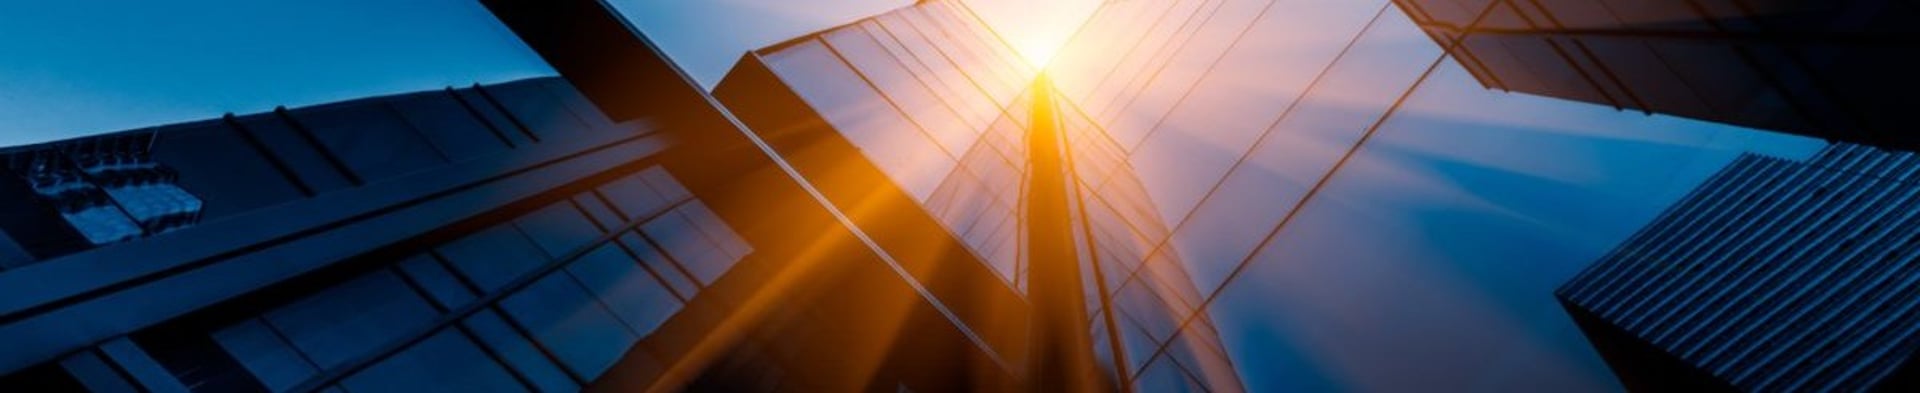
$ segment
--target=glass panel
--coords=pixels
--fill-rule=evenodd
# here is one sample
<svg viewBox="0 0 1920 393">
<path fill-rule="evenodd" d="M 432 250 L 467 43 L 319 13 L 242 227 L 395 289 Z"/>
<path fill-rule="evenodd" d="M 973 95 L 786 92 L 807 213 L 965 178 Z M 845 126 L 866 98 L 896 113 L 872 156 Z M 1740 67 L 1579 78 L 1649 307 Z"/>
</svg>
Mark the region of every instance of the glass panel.
<svg viewBox="0 0 1920 393">
<path fill-rule="evenodd" d="M 1266 184 L 1313 184 L 1374 124 L 1441 54 L 1425 35 L 1400 18 L 1382 18 L 1373 28 L 1361 34 L 1350 49 L 1322 75 L 1316 75 L 1320 83 L 1284 114 L 1262 116 L 1279 120 L 1241 166 L 1241 170 L 1270 172 L 1280 176 L 1259 179 Z M 1164 218 L 1185 217 L 1236 161 L 1247 144 L 1217 145 L 1198 137 L 1177 138 L 1171 132 L 1166 139 L 1147 142 L 1136 154 L 1133 161 Z M 1249 249 L 1211 248 L 1204 244 L 1181 248 L 1183 260 L 1199 264 L 1193 268 L 1198 288 L 1213 288 L 1245 256 Z M 1209 236 L 1223 236 L 1230 245 L 1234 237 L 1265 236 L 1259 229 L 1226 234 L 1197 229 L 1176 234 L 1180 240 L 1210 241 Z M 1283 206 L 1259 214 L 1287 211 Z M 1220 154 L 1219 149 L 1229 149 L 1230 154 Z"/>
<path fill-rule="evenodd" d="M 1202 1 L 1180 20 L 1176 28 L 1165 31 L 1165 37 L 1153 36 L 1158 42 L 1147 51 L 1135 54 L 1144 61 L 1122 63 L 1139 67 L 1126 69 L 1133 73 L 1111 81 L 1118 83 L 1120 97 L 1110 103 L 1092 107 L 1112 132 L 1121 135 L 1138 135 L 1152 127 L 1168 106 L 1173 105 L 1193 83 L 1208 62 L 1219 57 L 1232 39 L 1205 41 L 1194 40 L 1201 28 L 1229 28 L 1236 22 L 1242 24 L 1247 23 L 1243 18 L 1235 22 L 1233 14 L 1217 20 L 1228 1 Z"/>
<path fill-rule="evenodd" d="M 564 371 L 551 361 L 530 341 L 519 333 L 502 318 L 491 310 L 483 310 L 467 318 L 463 323 L 479 342 L 494 352 L 508 365 L 531 381 L 539 391 L 553 393 L 578 391 L 579 387 Z"/>
<path fill-rule="evenodd" d="M 631 331 L 567 274 L 554 274 L 544 278 L 499 302 L 503 312 L 523 326 L 536 340 L 576 374 L 590 378 L 598 376 L 617 361 L 638 338 Z"/>
<path fill-rule="evenodd" d="M 396 98 L 389 104 L 441 152 L 456 162 L 465 159 L 491 156 L 508 151 L 511 147 L 498 133 L 503 131 L 494 129 L 467 109 L 466 105 L 456 99 L 453 95 L 445 93 L 425 93 Z"/>
<path fill-rule="evenodd" d="M 1108 2 L 1101 5 L 1081 29 L 1061 50 L 1048 67 L 1048 73 L 1061 93 L 1079 103 L 1091 97 L 1093 91 L 1108 77 L 1113 64 L 1120 58 L 1128 55 L 1128 49 L 1140 41 L 1136 37 L 1151 20 L 1139 21 L 1143 16 L 1149 14 L 1147 9 L 1155 7 L 1163 8 L 1171 5 L 1172 1 L 1158 1 L 1152 2 L 1137 1 L 1133 2 Z"/>
<path fill-rule="evenodd" d="M 394 273 L 382 270 L 341 284 L 280 307 L 263 315 L 262 319 L 322 369 L 336 367 L 401 338 L 404 334 L 430 323 L 439 313 Z"/>
<path fill-rule="evenodd" d="M 947 86 L 934 74 L 935 71 L 881 27 L 877 21 L 870 21 L 859 24 L 859 28 L 875 39 L 892 57 L 896 59 L 922 84 L 945 105 L 958 112 L 959 116 L 967 123 L 969 129 L 976 130 L 986 129 L 986 123 L 993 119 L 994 111 L 977 101 L 980 95 L 963 91 L 957 92 L 947 90 Z"/>
<path fill-rule="evenodd" d="M 440 247 L 438 251 L 452 266 L 484 291 L 496 290 L 549 261 L 547 255 L 511 225 L 502 225 L 486 229 L 462 239 L 454 241 Z"/>
<path fill-rule="evenodd" d="M 899 112 L 895 110 L 843 62 L 818 41 L 811 41 L 765 56 L 770 65 L 792 88 L 878 167 L 917 200 L 926 200 L 954 165 L 951 158 L 942 154 L 938 145 L 915 132 L 912 124 Z"/>
<path fill-rule="evenodd" d="M 730 256 L 705 234 L 703 230 L 689 219 L 688 208 L 682 207 L 654 221 L 644 224 L 641 229 L 646 235 L 654 240 L 669 255 L 679 262 L 702 283 L 710 284 L 726 272 L 737 259 Z"/>
<path fill-rule="evenodd" d="M 683 205 L 678 211 L 690 221 L 711 241 L 720 247 L 732 260 L 736 261 L 743 258 L 752 251 L 752 247 L 723 220 L 703 202 L 696 200 Z"/>
<path fill-rule="evenodd" d="M 253 376 L 264 387 L 273 392 L 285 391 L 318 374 L 319 370 L 268 326 L 256 318 L 250 318 L 239 323 L 213 332 L 212 339 Z M 193 377 L 183 377 L 185 381 Z"/>
<path fill-rule="evenodd" d="M 1205 392 L 1210 391 L 1194 381 L 1184 368 L 1166 358 L 1162 358 L 1146 369 L 1137 376 L 1135 389 L 1144 392 Z"/>
<path fill-rule="evenodd" d="M 351 186 L 345 174 L 329 162 L 325 155 L 324 147 L 309 142 L 307 138 L 295 130 L 293 125 L 287 122 L 286 118 L 273 113 L 265 113 L 235 118 L 239 126 L 231 128 L 235 136 L 250 136 L 259 142 L 266 155 L 286 164 L 293 176 L 317 193 L 345 188 Z M 194 154 L 205 154 L 205 151 L 195 151 Z"/>
<path fill-rule="evenodd" d="M 303 196 L 300 189 L 289 179 L 277 172 L 265 157 L 231 129 L 222 126 L 204 125 L 163 128 L 154 142 L 154 160 L 180 171 L 179 184 L 206 202 L 204 216 L 208 220 L 287 202 Z"/>
<path fill-rule="evenodd" d="M 368 182 L 395 177 L 435 167 L 445 163 L 447 159 L 391 108 L 382 104 L 371 103 L 367 104 L 347 104 L 290 111 L 291 117 L 308 129 L 327 151 L 362 180 Z"/>
<path fill-rule="evenodd" d="M 644 336 L 651 332 L 681 308 L 680 302 L 619 247 L 610 245 L 597 248 L 565 268 L 631 329 L 637 335 Z"/>
<path fill-rule="evenodd" d="M 1159 342 L 1152 338 L 1131 319 L 1127 319 L 1123 311 L 1116 314 L 1122 318 L 1118 322 L 1119 329 L 1123 332 L 1121 338 L 1123 349 L 1127 352 L 1126 356 L 1129 363 L 1127 367 L 1131 370 L 1139 370 L 1155 352 Z"/>
<path fill-rule="evenodd" d="M 874 29 L 880 32 L 876 36 L 893 38 L 906 49 L 913 59 L 932 71 L 921 76 L 929 78 L 929 85 L 952 100 L 955 107 L 986 119 L 998 112 L 993 98 L 965 74 L 966 63 L 940 50 L 934 41 L 942 39 L 933 33 L 917 27 L 902 15 L 895 13 L 876 16 Z"/>
<path fill-rule="evenodd" d="M 482 392 L 526 392 L 526 388 L 514 379 L 503 366 L 493 361 L 470 340 L 454 331 L 442 331 L 389 358 L 342 380 L 340 385 L 355 393 L 391 392 L 396 393 L 414 393 L 432 391 Z"/>
<path fill-rule="evenodd" d="M 1426 66 L 1389 60 L 1412 52 L 1437 53 L 1434 43 L 1413 37 L 1414 28 L 1391 11 L 1373 29 L 1393 32 L 1388 42 L 1368 44 L 1379 33 L 1372 32 L 1254 149 L 1249 162 L 1233 172 L 1216 197 L 1204 200 L 1191 225 L 1182 228 L 1181 247 L 1203 292 L 1223 281 L 1249 245 L 1260 245 L 1240 276 L 1225 287 L 1209 311 L 1249 390 L 1421 390 L 1439 386 L 1473 386 L 1493 390 L 1556 390 L 1608 388 L 1618 384 L 1551 296 L 1554 287 L 1604 253 L 1744 149 L 1791 157 L 1808 155 L 1820 142 L 1668 117 L 1618 112 L 1611 107 L 1489 90 L 1451 59 L 1443 62 L 1345 165 L 1334 166 L 1368 125 L 1381 118 L 1394 96 L 1415 85 L 1409 75 Z M 1226 217 L 1235 204 L 1288 205 L 1329 170 L 1337 171 L 1291 222 L 1280 228 L 1276 212 L 1239 210 L 1240 217 Z M 1279 232 L 1268 244 L 1234 237 Z"/>
<path fill-rule="evenodd" d="M 600 186 L 598 190 L 622 215 L 626 219 L 637 219 L 641 215 L 650 214 L 668 205 L 668 200 L 648 186 L 646 181 L 641 174 L 635 174 L 606 183 Z"/>
<path fill-rule="evenodd" d="M 996 103 L 1010 102 L 1013 93 L 1024 81 L 1015 80 L 1005 69 L 1005 65 L 987 57 L 979 39 L 963 34 L 945 23 L 946 19 L 932 15 L 940 12 L 925 6 L 900 10 L 897 14 L 909 21 L 939 49 L 959 65 L 959 69 L 973 85 L 982 90 Z"/>
<path fill-rule="evenodd" d="M 1237 391 L 1244 390 L 1238 374 L 1222 348 L 1218 337 L 1211 325 L 1200 323 L 1201 319 L 1190 325 L 1179 334 L 1170 340 L 1164 358 L 1169 356 L 1179 365 L 1183 366 L 1192 378 L 1215 391 Z"/>
<path fill-rule="evenodd" d="M 573 196 L 570 200 L 591 218 L 596 227 L 603 232 L 611 230 L 616 231 L 628 222 L 618 214 L 598 197 L 595 193 L 590 192 Z"/>
<path fill-rule="evenodd" d="M 1144 135 L 1170 134 L 1172 138 L 1203 138 L 1211 145 L 1227 147 L 1244 146 L 1273 119 L 1270 115 L 1300 94 L 1303 88 L 1348 40 L 1357 33 L 1370 13 L 1352 11 L 1360 7 L 1302 6 L 1295 2 L 1271 2 L 1231 0 L 1220 6 L 1218 13 L 1153 77 L 1152 84 L 1133 97 L 1135 101 L 1112 122 L 1109 131 L 1126 152 L 1138 148 Z M 1288 12 L 1289 18 L 1270 16 L 1257 22 L 1250 18 L 1261 13 L 1266 6 L 1268 12 Z M 1290 31 L 1278 31 L 1277 25 L 1285 25 Z M 1242 33 L 1257 39 L 1240 39 Z M 1296 26 L 1304 21 L 1312 26 Z M 1420 58 L 1414 52 L 1407 58 Z"/>
<path fill-rule="evenodd" d="M 430 255 L 419 255 L 400 262 L 398 266 L 401 272 L 421 287 L 433 301 L 448 309 L 459 307 L 475 299 L 475 295 L 449 271 Z"/>
<path fill-rule="evenodd" d="M 691 298 L 697 294 L 699 290 L 698 284 L 677 265 L 637 233 L 629 232 L 620 236 L 619 241 L 638 256 L 642 263 L 657 276 L 685 298 Z"/>
<path fill-rule="evenodd" d="M 530 132 L 542 140 L 554 140 L 572 137 L 577 138 L 593 129 L 584 120 L 542 84 L 527 83 L 482 86 L 487 95 L 504 107 L 509 114 Z"/>
<path fill-rule="evenodd" d="M 669 201 L 675 201 L 692 198 L 692 193 L 688 190 L 664 168 L 656 166 L 641 171 L 639 174 L 654 191 Z"/>
<path fill-rule="evenodd" d="M 515 220 L 514 224 L 550 257 L 559 258 L 590 244 L 604 234 L 575 205 L 567 201 L 562 201 L 537 210 Z"/>
<path fill-rule="evenodd" d="M 1152 73 L 1148 66 L 1154 61 L 1160 59 L 1160 54 L 1174 43 L 1175 32 L 1193 25 L 1192 21 L 1203 16 L 1203 6 L 1209 0 L 1186 0 L 1182 1 L 1162 2 L 1166 7 L 1153 10 L 1154 15 L 1145 22 L 1129 29 L 1129 34 L 1139 34 L 1135 40 L 1129 40 L 1127 55 L 1118 59 L 1099 70 L 1105 74 L 1104 80 L 1089 98 L 1077 101 L 1095 118 L 1109 125 L 1125 102 L 1137 94 L 1135 83 Z M 1133 139 L 1138 137 L 1116 132 L 1116 136 L 1123 140 Z"/>
<path fill-rule="evenodd" d="M 822 38 L 887 98 L 890 104 L 907 115 L 918 131 L 941 145 L 941 152 L 951 159 L 965 151 L 976 137 L 976 131 L 964 123 L 953 110 L 929 91 L 919 76 L 911 73 L 862 29 L 842 29 L 827 34 Z"/>
</svg>

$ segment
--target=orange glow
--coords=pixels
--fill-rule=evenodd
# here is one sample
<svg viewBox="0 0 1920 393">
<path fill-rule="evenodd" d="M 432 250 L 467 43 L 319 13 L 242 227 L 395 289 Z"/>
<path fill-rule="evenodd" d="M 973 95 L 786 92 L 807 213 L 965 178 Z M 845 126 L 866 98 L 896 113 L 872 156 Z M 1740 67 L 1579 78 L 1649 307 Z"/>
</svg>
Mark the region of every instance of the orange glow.
<svg viewBox="0 0 1920 393">
<path fill-rule="evenodd" d="M 1100 2 L 1093 0 L 966 0 L 966 4 L 973 10 L 1021 55 L 1026 62 L 1035 68 L 1045 68 L 1057 52 L 1090 16 Z"/>
<path fill-rule="evenodd" d="M 1037 69 L 1044 69 L 1055 55 L 1063 42 L 1050 42 L 1046 40 L 1035 39 L 1031 40 L 1022 40 L 1010 39 L 1010 43 L 1027 63 Z"/>
</svg>

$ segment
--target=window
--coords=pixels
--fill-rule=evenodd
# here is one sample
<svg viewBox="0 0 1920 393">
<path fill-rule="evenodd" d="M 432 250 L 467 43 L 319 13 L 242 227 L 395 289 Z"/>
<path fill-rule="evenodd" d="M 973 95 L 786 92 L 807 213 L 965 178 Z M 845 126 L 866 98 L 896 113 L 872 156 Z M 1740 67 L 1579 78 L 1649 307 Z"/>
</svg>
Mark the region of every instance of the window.
<svg viewBox="0 0 1920 393">
<path fill-rule="evenodd" d="M 382 392 L 413 393 L 435 391 L 460 392 L 524 392 L 528 389 L 516 380 L 505 368 L 481 351 L 472 340 L 454 331 L 442 331 L 398 354 L 344 379 L 341 386 L 354 393 L 371 393 Z"/>
</svg>

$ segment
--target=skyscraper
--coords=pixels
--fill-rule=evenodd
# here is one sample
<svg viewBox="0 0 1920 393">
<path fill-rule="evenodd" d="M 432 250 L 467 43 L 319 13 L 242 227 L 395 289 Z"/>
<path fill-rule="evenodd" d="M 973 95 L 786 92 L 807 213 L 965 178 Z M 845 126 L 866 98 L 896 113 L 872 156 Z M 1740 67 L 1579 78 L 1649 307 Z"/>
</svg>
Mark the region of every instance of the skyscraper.
<svg viewBox="0 0 1920 393">
<path fill-rule="evenodd" d="M 1905 108 L 1895 103 L 1920 88 L 1920 78 L 1907 71 L 1918 65 L 1904 52 L 1920 45 L 1920 34 L 1907 26 L 1920 10 L 1909 2 L 1877 0 L 1808 1 L 1804 0 L 1697 0 L 1666 2 L 1618 1 L 1453 1 L 1403 0 L 1395 2 L 1485 87 L 1600 104 L 1622 109 L 1696 118 L 1836 140 L 1910 150 L 1920 147 L 1920 139 L 1907 130 Z"/>
<path fill-rule="evenodd" d="M 1611 253 L 1561 288 L 1556 294 L 1629 389 L 1653 391 L 1685 386 L 1798 391 L 1886 389 L 1905 390 L 1915 383 L 1912 363 L 1920 342 L 1916 329 L 1915 247 L 1920 244 L 1912 207 L 1920 190 L 1914 181 L 1920 162 L 1913 154 L 1862 146 L 1836 145 L 1805 161 L 1746 154 Z"/>
<path fill-rule="evenodd" d="M 145 391 L 560 391 L 662 387 L 741 390 L 933 389 L 970 386 L 984 391 L 1013 382 L 999 352 L 1018 350 L 1017 336 L 990 329 L 1018 329 L 1026 311 L 947 273 L 947 261 L 884 248 L 747 131 L 602 2 L 485 2 L 485 6 L 561 76 L 377 97 L 179 124 L 7 149 L 6 216 L 0 316 L 0 386 L 50 390 Z"/>
<path fill-rule="evenodd" d="M 1208 375 L 1230 375 L 1251 391 L 1425 390 L 1602 391 L 1616 388 L 1614 379 L 1549 295 L 1554 287 L 1604 253 L 1744 150 L 1793 157 L 1811 154 L 1820 142 L 1687 119 L 1618 111 L 1609 106 L 1488 90 L 1403 8 L 1405 2 L 1188 0 L 1106 2 L 1045 70 L 1066 102 L 1075 103 L 1109 149 L 1078 149 L 1107 155 L 1137 181 L 1137 194 L 1091 187 L 1086 194 L 1139 200 L 1115 206 L 1142 206 L 1164 231 L 1140 230 L 1138 258 L 1141 267 L 1121 266 L 1120 298 L 1157 275 L 1194 289 L 1192 297 L 1170 297 L 1170 320 L 1140 319 L 1137 329 L 1122 328 L 1127 360 L 1141 365 L 1130 373 L 1140 392 L 1210 386 Z M 1219 361 L 1183 358 L 1186 347 L 1207 354 L 1207 342 L 1219 342 Z M 1170 266 L 1180 272 L 1146 273 Z"/>
<path fill-rule="evenodd" d="M 1679 117 L 1620 111 L 1625 106 L 1488 90 L 1477 35 L 1447 36 L 1414 1 L 1146 0 L 1104 2 L 1050 65 L 1029 66 L 961 0 L 931 0 L 750 51 L 709 95 L 603 0 L 483 0 L 480 6 L 552 75 L 245 114 L 7 150 L 0 186 L 0 230 L 0 385 L 55 384 L 95 390 L 284 391 L 490 390 L 963 391 L 1605 391 L 1636 384 L 1609 375 L 1610 352 L 1595 353 L 1552 292 L 1748 151 L 1791 159 L 1814 156 L 1822 141 Z"/>
<path fill-rule="evenodd" d="M 1064 286 L 1077 293 L 1062 301 L 1075 305 L 1055 312 L 1036 312 L 1034 318 L 1066 317 L 1086 343 L 1073 348 L 1093 357 L 1110 387 L 1127 387 L 1152 346 L 1168 342 L 1174 325 L 1198 295 L 1179 263 L 1161 263 L 1150 269 L 1136 270 L 1151 245 L 1146 240 L 1167 232 L 1133 173 L 1121 160 L 1112 141 L 1072 101 L 1059 97 L 1045 77 L 1028 85 L 1037 75 L 961 2 L 926 2 L 750 52 L 716 89 L 715 95 L 834 199 L 868 229 L 905 220 L 882 209 L 925 210 L 940 224 L 918 226 L 954 234 L 1014 291 L 1036 307 L 1048 300 L 1032 291 Z M 1228 369 L 1217 338 L 1208 335 L 1183 338 L 1192 342 L 1173 351 L 1193 368 L 1164 382 L 1181 385 L 1188 377 L 1222 390 L 1241 390 L 1237 377 Z M 1044 244 L 1022 244 L 1041 235 L 1034 225 L 1048 209 L 1034 207 L 1035 188 L 1070 186 L 1061 217 L 1071 228 L 1060 243 L 1077 250 L 1061 260 L 1030 260 Z M 1049 282 L 1032 269 L 1064 264 L 1065 276 Z M 1061 148 L 1032 150 L 1034 137 L 1058 140 Z M 1046 172 L 1061 175 L 1058 180 L 1040 178 Z M 1027 355 L 1042 350 L 1032 342 Z M 1204 375 L 1202 366 L 1218 371 Z"/>
</svg>

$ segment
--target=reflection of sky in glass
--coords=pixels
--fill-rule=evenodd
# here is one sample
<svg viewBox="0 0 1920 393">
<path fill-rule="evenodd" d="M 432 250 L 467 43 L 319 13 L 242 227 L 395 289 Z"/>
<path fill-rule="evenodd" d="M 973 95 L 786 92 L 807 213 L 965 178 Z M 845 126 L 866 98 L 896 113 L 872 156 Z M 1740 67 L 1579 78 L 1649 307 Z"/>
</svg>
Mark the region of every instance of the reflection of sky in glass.
<svg viewBox="0 0 1920 393">
<path fill-rule="evenodd" d="M 1019 95 L 1034 71 L 1019 60 L 1014 48 L 1002 44 L 985 25 L 957 1 L 933 1 L 882 14 L 755 54 L 791 89 L 867 159 L 1015 287 L 1020 284 L 1018 205 L 1024 170 L 1024 109 L 1032 99 Z"/>
<path fill-rule="evenodd" d="M 1742 151 L 1802 157 L 1823 145 L 1818 141 L 1664 116 L 1650 116 L 1589 104 L 1485 89 L 1385 1 L 1309 0 L 1137 0 L 1108 2 L 1050 66 L 1050 75 L 1074 107 L 1078 163 L 1100 178 L 1083 186 L 1096 205 L 1090 214 L 1113 291 L 1122 307 L 1124 352 L 1143 383 L 1180 384 L 1174 363 L 1209 383 L 1233 370 L 1251 390 L 1603 390 L 1615 387 L 1611 376 L 1551 297 L 1551 289 L 1607 251 Z M 0 12 L 0 146 L 371 95 L 552 74 L 475 2 L 443 0 L 291 3 L 194 0 L 181 2 L 41 2 Z M 931 206 L 958 231 L 983 243 L 1005 243 L 1007 220 L 972 221 L 1012 212 L 981 195 L 1011 195 L 1005 184 L 1025 168 L 991 166 L 998 156 L 1023 154 L 1007 134 L 1025 114 L 998 112 L 1024 84 L 1024 70 L 982 59 L 1007 57 L 1005 49 L 934 37 L 912 28 L 955 22 L 920 14 L 883 17 L 852 32 L 766 56 L 788 83 L 910 193 Z M 865 1 L 822 7 L 812 2 L 613 0 L 614 4 L 702 82 L 711 85 L 744 50 L 903 5 L 903 1 Z M 983 17 L 1006 19 L 1020 8 L 981 0 Z M 1011 40 L 1047 41 L 1043 34 L 1000 29 Z M 1208 312 L 1180 332 L 1182 318 L 1203 307 Z M 1222 349 L 1231 365 L 1199 355 Z"/>
<path fill-rule="evenodd" d="M 1612 377 L 1552 298 L 1551 289 L 1607 251 L 1742 151 L 1801 157 L 1824 145 L 1819 141 L 1697 121 L 1614 110 L 1604 106 L 1484 89 L 1399 11 L 1379 2 L 1319 0 L 1162 1 L 1109 2 L 1048 70 L 1062 88 L 1128 149 L 1128 158 L 1161 217 L 1175 230 L 1164 249 L 1211 301 L 1209 313 L 1245 386 L 1256 391 L 1390 390 L 1604 390 L 1615 386 Z M 1187 334 L 1212 334 L 1196 321 Z M 1347 155 L 1373 129 L 1363 147 Z"/>
</svg>

